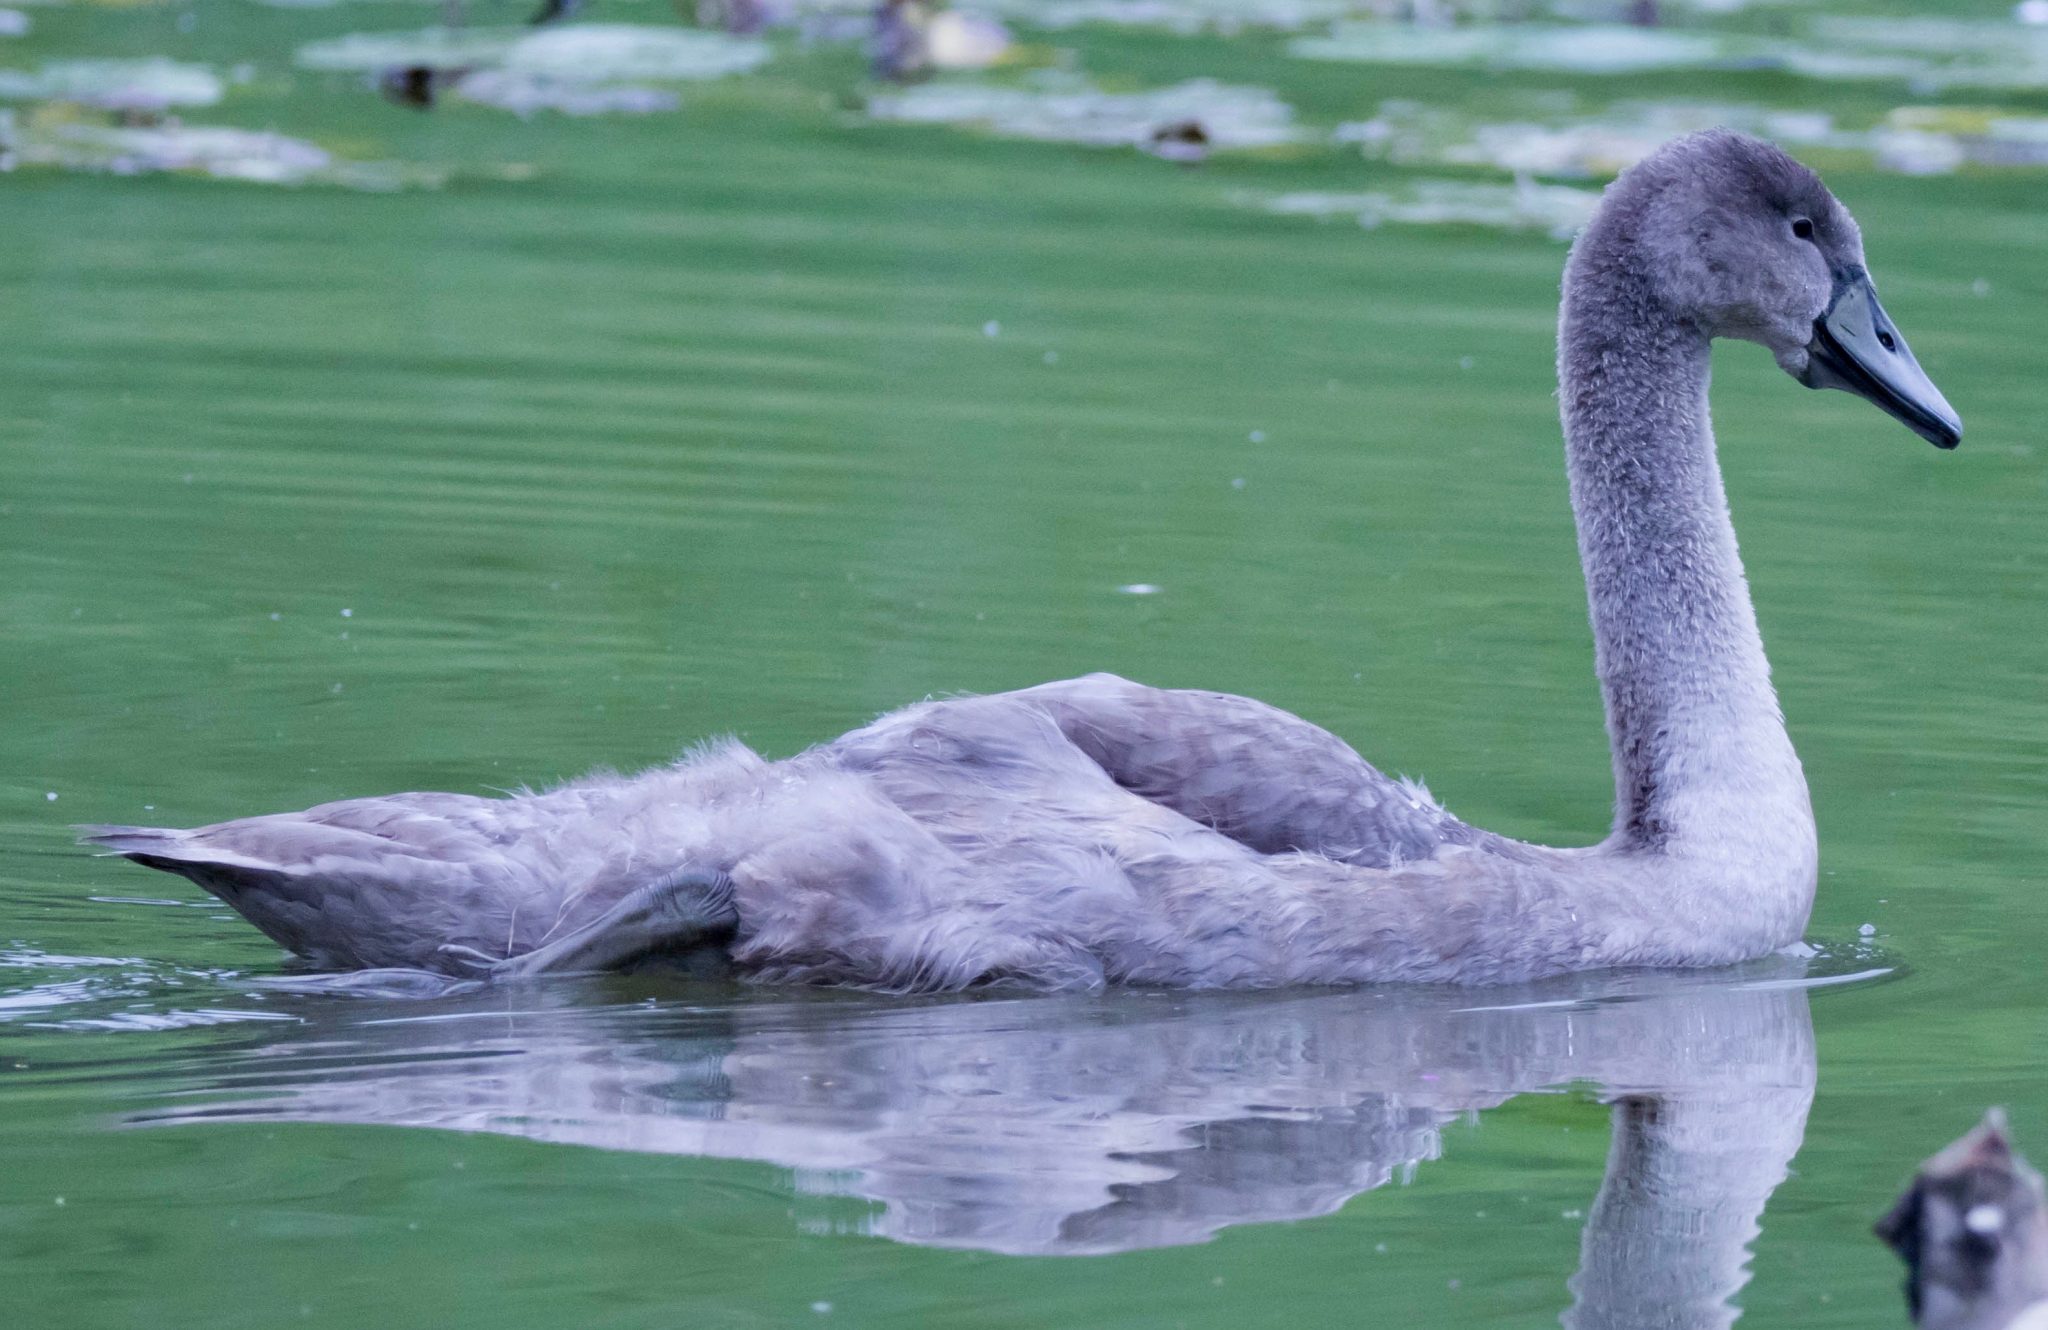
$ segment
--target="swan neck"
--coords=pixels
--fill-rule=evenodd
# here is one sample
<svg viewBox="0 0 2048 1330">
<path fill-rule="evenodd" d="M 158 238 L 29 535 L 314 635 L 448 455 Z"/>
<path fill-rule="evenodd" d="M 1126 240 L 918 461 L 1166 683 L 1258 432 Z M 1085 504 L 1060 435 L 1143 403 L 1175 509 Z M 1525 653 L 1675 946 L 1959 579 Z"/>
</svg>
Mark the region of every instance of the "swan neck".
<svg viewBox="0 0 2048 1330">
<path fill-rule="evenodd" d="M 1744 837 L 1760 857 L 1812 861 L 1812 826 L 1804 780 L 1782 724 L 1727 507 L 1708 413 L 1709 339 L 1694 323 L 1665 309 L 1650 288 L 1641 260 L 1611 238 L 1589 232 L 1568 264 L 1560 338 L 1561 401 L 1571 489 L 1618 789 L 1613 844 L 1659 851 Z"/>
</svg>

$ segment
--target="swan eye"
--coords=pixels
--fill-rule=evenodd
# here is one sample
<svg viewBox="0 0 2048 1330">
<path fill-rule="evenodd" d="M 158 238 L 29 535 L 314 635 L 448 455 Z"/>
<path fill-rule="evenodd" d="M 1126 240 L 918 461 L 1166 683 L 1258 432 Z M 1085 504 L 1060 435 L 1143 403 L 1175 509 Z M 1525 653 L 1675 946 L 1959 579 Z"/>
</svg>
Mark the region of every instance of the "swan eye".
<svg viewBox="0 0 2048 1330">
<path fill-rule="evenodd" d="M 1814 234 L 1813 223 L 1807 218 L 1797 218 L 1792 221 L 1792 230 L 1795 237 L 1805 240 L 1811 240 Z"/>
</svg>

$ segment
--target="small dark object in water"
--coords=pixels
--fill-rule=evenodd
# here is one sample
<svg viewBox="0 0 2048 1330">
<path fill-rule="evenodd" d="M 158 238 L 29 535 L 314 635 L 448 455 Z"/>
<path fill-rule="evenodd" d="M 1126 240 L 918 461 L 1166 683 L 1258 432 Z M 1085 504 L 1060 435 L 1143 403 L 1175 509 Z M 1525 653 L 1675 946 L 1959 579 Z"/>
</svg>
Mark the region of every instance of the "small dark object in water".
<svg viewBox="0 0 2048 1330">
<path fill-rule="evenodd" d="M 378 89 L 389 101 L 422 110 L 432 109 L 443 92 L 469 73 L 469 69 L 442 69 L 426 65 L 387 68 L 378 77 Z"/>
<path fill-rule="evenodd" d="M 1202 161 L 1207 156 L 1212 140 L 1204 125 L 1197 119 L 1188 119 L 1155 127 L 1149 137 L 1149 151 L 1160 158 L 1192 164 Z"/>
<path fill-rule="evenodd" d="M 1907 1191 L 1874 1230 L 1907 1264 L 1905 1292 L 1910 1312 L 1922 1330 L 2041 1330 L 2048 1325 L 2048 1201 L 2041 1176 L 2011 1147 L 2003 1111 L 1992 1108 L 1980 1125 L 1924 1162 Z"/>
<path fill-rule="evenodd" d="M 378 88 L 389 101 L 421 110 L 433 109 L 442 93 L 473 71 L 467 68 L 440 68 L 430 65 L 394 66 L 381 72 L 378 78 Z M 540 26 L 571 17 L 581 10 L 584 0 L 541 0 L 541 6 L 528 21 L 529 26 Z M 451 29 L 463 27 L 463 6 L 459 0 L 449 0 L 444 7 L 443 25 Z"/>
</svg>

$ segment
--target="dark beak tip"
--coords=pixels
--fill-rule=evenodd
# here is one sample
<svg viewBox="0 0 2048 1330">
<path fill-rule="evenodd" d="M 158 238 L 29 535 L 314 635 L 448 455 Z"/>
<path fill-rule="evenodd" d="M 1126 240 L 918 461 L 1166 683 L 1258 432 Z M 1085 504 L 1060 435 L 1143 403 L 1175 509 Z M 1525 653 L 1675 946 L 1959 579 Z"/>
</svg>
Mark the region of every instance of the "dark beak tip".
<svg viewBox="0 0 2048 1330">
<path fill-rule="evenodd" d="M 1959 446 L 1963 432 L 1961 420 L 1919 366 L 1887 318 L 1868 279 L 1860 268 L 1839 275 L 1831 302 L 1814 323 L 1806 367 L 1799 380 L 1810 388 L 1839 388 L 1872 403 L 1936 447 L 1947 452 Z"/>
</svg>

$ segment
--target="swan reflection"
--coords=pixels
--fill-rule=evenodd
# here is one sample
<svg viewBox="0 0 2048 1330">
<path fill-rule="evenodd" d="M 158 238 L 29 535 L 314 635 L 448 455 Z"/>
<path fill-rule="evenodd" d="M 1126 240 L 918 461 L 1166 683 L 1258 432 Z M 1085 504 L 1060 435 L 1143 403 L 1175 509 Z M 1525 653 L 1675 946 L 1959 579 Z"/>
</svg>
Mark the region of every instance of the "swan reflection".
<svg viewBox="0 0 2048 1330">
<path fill-rule="evenodd" d="M 1438 1156 L 1444 1124 L 1522 1093 L 1588 1083 L 1613 1102 L 1613 1142 L 1604 1182 L 1588 1217 L 1569 1326 L 1725 1326 L 1762 1208 L 1800 1144 L 1816 1075 L 1807 990 L 1818 983 L 1799 962 L 1779 961 L 1709 976 L 1601 974 L 1505 991 L 1367 990 L 1240 994 L 1114 992 L 1092 996 L 924 999 L 705 989 L 717 1002 L 687 1005 L 697 989 L 645 989 L 646 979 L 500 988 L 437 1004 L 292 999 L 305 1022 L 286 1040 L 262 1039 L 209 1069 L 189 1099 L 149 1115 L 149 1121 L 258 1120 L 423 1126 L 625 1150 L 762 1161 L 797 1170 L 798 1188 L 878 1202 L 869 1231 L 901 1242 L 1030 1254 L 1102 1253 L 1203 1241 L 1227 1225 L 1318 1217 Z"/>
</svg>

